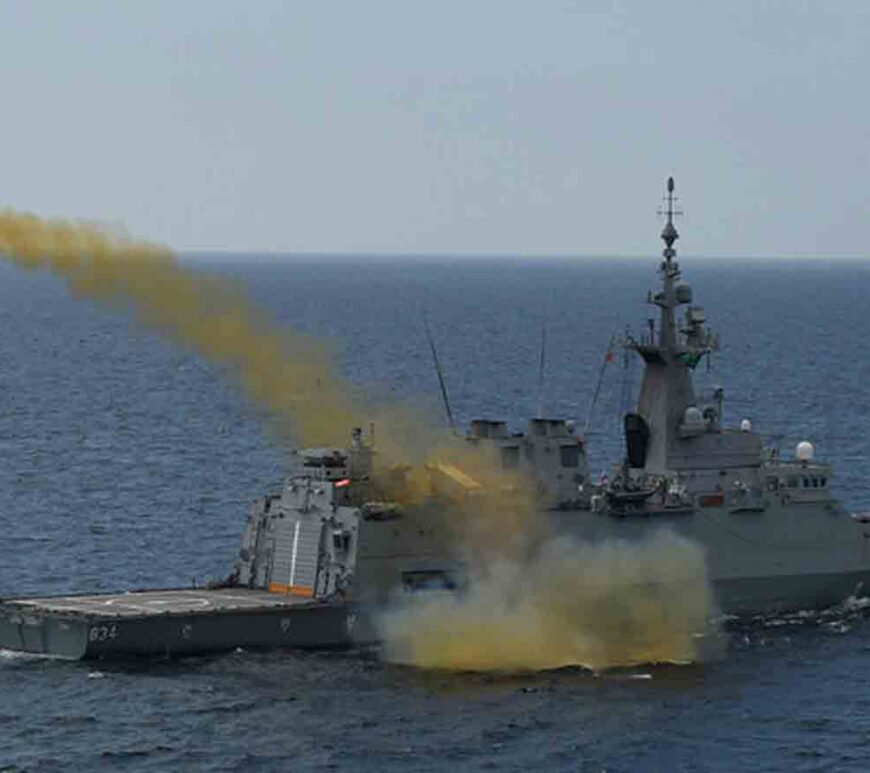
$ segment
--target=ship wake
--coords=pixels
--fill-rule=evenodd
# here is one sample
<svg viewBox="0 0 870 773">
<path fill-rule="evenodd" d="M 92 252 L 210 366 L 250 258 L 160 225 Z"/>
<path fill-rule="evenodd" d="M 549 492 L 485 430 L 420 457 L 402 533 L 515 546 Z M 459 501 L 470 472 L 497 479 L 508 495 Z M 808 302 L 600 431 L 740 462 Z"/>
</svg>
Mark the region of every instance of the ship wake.
<svg viewBox="0 0 870 773">
<path fill-rule="evenodd" d="M 745 619 L 733 616 L 721 620 L 726 629 L 737 634 L 742 634 L 745 641 L 749 641 L 756 632 L 773 629 L 818 628 L 834 633 L 848 633 L 854 626 L 866 623 L 870 618 L 870 598 L 866 595 L 852 595 L 835 605 L 822 609 L 807 608 L 785 612 L 764 614 Z"/>
</svg>

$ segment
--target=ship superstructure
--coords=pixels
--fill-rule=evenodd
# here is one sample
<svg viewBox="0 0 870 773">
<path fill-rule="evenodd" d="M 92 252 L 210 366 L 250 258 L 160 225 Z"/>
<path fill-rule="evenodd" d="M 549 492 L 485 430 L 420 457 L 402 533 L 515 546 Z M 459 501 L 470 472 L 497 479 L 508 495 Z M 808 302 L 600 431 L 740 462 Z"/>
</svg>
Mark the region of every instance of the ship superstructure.
<svg viewBox="0 0 870 773">
<path fill-rule="evenodd" d="M 497 462 L 507 471 L 516 471 L 534 488 L 541 506 L 546 509 L 576 510 L 588 508 L 590 500 L 589 471 L 584 438 L 576 434 L 574 423 L 562 418 L 536 418 L 529 420 L 526 432 L 509 432 L 505 421 L 477 419 L 471 421 L 465 438 L 474 447 L 490 447 L 498 456 Z"/>
<path fill-rule="evenodd" d="M 723 611 L 752 614 L 831 605 L 870 584 L 870 533 L 864 519 L 851 515 L 830 490 L 831 467 L 815 462 L 812 442 L 800 441 L 790 458 L 783 458 L 775 448 L 767 448 L 747 418 L 730 428 L 723 423 L 723 389 L 716 389 L 712 403 L 704 404 L 695 392 L 692 375 L 696 366 L 718 348 L 718 338 L 706 325 L 705 311 L 694 303 L 692 287 L 683 280 L 674 245 L 679 236 L 674 223 L 674 179 L 667 182 L 666 224 L 661 235 L 665 245 L 659 269 L 660 288 L 649 293 L 647 300 L 659 309 L 658 325 L 651 319 L 646 334 L 636 339 L 628 335 L 623 344 L 643 360 L 644 368 L 636 410 L 624 416 L 625 457 L 610 481 L 592 495 L 592 511 L 605 517 L 607 525 L 573 529 L 585 538 L 617 535 L 634 538 L 664 524 L 705 547 L 710 577 Z"/>
</svg>

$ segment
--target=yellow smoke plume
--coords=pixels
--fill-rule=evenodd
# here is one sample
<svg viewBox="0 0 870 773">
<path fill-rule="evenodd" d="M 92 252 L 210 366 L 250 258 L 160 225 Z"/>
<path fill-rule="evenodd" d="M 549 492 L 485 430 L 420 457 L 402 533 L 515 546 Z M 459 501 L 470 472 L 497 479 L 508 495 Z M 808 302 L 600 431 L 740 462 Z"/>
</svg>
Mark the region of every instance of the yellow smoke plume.
<svg viewBox="0 0 870 773">
<path fill-rule="evenodd" d="M 170 250 L 134 239 L 94 224 L 41 219 L 32 215 L 6 211 L 0 214 L 0 254 L 27 269 L 46 268 L 65 280 L 74 294 L 98 302 L 130 308 L 140 322 L 213 362 L 236 371 L 247 397 L 270 413 L 283 434 L 292 434 L 303 443 L 344 444 L 360 411 L 353 388 L 345 382 L 324 345 L 307 336 L 279 328 L 254 307 L 239 287 L 224 279 L 200 275 L 180 265 Z"/>
<path fill-rule="evenodd" d="M 476 671 L 532 671 L 574 665 L 596 670 L 646 663 L 690 663 L 699 659 L 702 634 L 713 607 L 702 550 L 691 542 L 665 531 L 642 543 L 613 541 L 592 545 L 562 539 L 547 542 L 533 558 L 518 561 L 498 560 L 482 565 L 463 595 L 421 594 L 398 604 L 380 616 L 386 659 L 427 668 Z"/>
<path fill-rule="evenodd" d="M 0 212 L 0 254 L 25 269 L 46 269 L 64 279 L 73 293 L 96 302 L 131 309 L 139 322 L 211 361 L 236 373 L 246 395 L 271 417 L 283 436 L 303 445 L 348 445 L 351 427 L 377 422 L 378 461 L 383 467 L 404 463 L 413 467 L 405 478 L 404 500 L 413 501 L 431 492 L 433 467 L 425 466 L 434 454 L 446 464 L 464 464 L 488 485 L 497 473 L 488 456 L 471 454 L 445 432 L 437 430 L 423 408 L 411 403 L 388 405 L 367 398 L 343 376 L 324 341 L 280 327 L 255 307 L 240 286 L 224 278 L 204 275 L 181 265 L 170 249 L 134 239 L 122 232 L 89 222 L 42 219 L 28 213 Z"/>
</svg>

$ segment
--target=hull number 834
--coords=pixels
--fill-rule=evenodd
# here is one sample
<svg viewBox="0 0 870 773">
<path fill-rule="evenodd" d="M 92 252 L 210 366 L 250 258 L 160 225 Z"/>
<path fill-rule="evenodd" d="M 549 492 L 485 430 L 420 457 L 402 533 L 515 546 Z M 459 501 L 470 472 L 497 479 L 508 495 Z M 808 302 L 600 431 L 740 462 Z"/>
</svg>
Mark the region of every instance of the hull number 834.
<svg viewBox="0 0 870 773">
<path fill-rule="evenodd" d="M 113 640 L 117 638 L 119 634 L 119 627 L 116 623 L 110 625 L 94 626 L 90 628 L 88 637 L 90 642 L 100 642 Z"/>
</svg>

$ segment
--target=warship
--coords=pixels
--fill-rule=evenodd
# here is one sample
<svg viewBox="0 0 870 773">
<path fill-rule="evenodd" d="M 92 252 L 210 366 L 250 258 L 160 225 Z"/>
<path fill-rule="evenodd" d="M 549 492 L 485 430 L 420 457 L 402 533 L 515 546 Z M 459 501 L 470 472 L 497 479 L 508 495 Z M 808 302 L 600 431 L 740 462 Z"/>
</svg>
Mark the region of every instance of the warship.
<svg viewBox="0 0 870 773">
<path fill-rule="evenodd" d="M 639 339 L 627 335 L 621 343 L 644 367 L 637 407 L 624 417 L 625 456 L 607 479 L 590 477 L 585 438 L 568 419 L 532 418 L 524 432 L 510 432 L 505 421 L 473 420 L 462 441 L 526 481 L 550 533 L 565 534 L 585 543 L 616 539 L 642 541 L 665 527 L 700 545 L 705 551 L 710 579 L 720 610 L 729 615 L 748 616 L 830 606 L 859 591 L 870 579 L 870 516 L 850 513 L 831 492 L 831 467 L 815 460 L 813 444 L 802 440 L 788 458 L 766 447 L 747 419 L 734 428 L 724 426 L 722 391 L 707 405 L 695 393 L 692 371 L 719 346 L 675 258 L 674 181 L 667 182 L 663 257 L 658 269 L 659 285 L 646 299 L 660 311 Z M 375 471 L 377 450 L 373 435 L 353 428 L 346 448 L 300 448 L 282 489 L 255 502 L 248 513 L 238 557 L 228 579 L 201 588 L 149 590 L 109 594 L 0 599 L 0 648 L 76 658 L 197 653 L 235 649 L 347 646 L 376 639 L 375 613 L 398 594 L 463 593 L 468 555 L 459 551 L 444 516 L 446 501 L 480 496 L 482 483 L 460 465 L 433 461 L 428 472 L 435 483 L 427 496 L 408 505 Z"/>
</svg>

